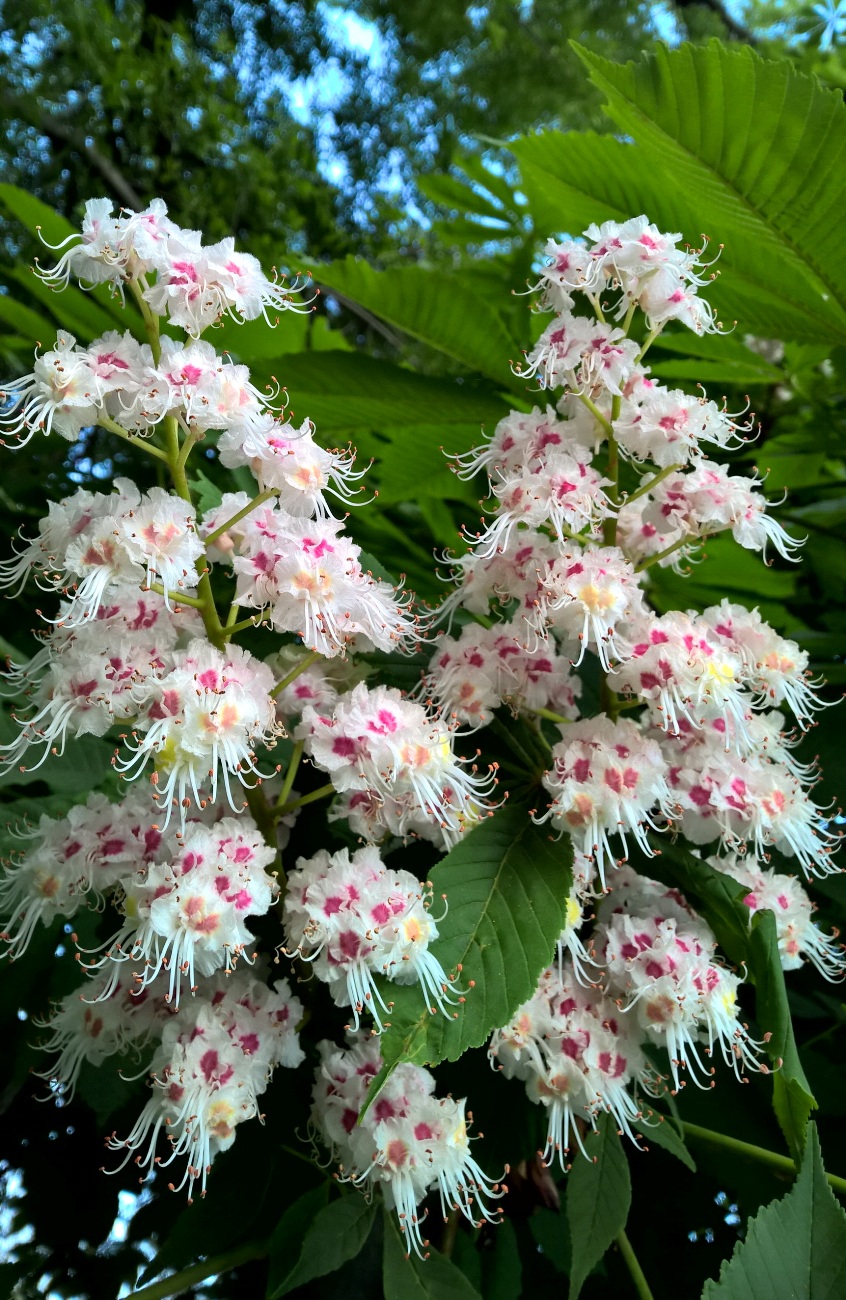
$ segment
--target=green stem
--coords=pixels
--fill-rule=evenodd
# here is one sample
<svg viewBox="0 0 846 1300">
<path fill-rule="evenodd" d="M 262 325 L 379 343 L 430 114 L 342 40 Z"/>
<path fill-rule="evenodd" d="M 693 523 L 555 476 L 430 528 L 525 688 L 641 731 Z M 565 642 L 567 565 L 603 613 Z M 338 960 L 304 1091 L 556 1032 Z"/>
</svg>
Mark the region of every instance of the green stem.
<svg viewBox="0 0 846 1300">
<path fill-rule="evenodd" d="M 798 1170 L 795 1162 L 786 1156 L 686 1121 L 679 1121 L 686 1136 L 733 1151 L 738 1154 L 768 1165 L 785 1173 L 796 1174 Z M 846 1194 L 846 1178 L 826 1173 L 826 1180 L 833 1189 Z"/>
<path fill-rule="evenodd" d="M 228 641 L 233 636 L 240 632 L 249 628 L 255 628 L 261 625 L 264 620 L 265 615 L 260 613 L 249 618 L 237 622 L 231 623 L 228 620 L 224 628 L 225 637 Z"/>
<path fill-rule="evenodd" d="M 534 707 L 526 711 L 548 720 L 558 725 L 569 725 L 573 720 L 564 717 L 544 707 Z"/>
<path fill-rule="evenodd" d="M 613 438 L 613 431 L 612 424 L 591 399 L 585 393 L 578 393 L 579 399 L 593 415 L 608 436 Z"/>
<path fill-rule="evenodd" d="M 169 1297 L 175 1296 L 199 1284 L 212 1276 L 226 1272 L 252 1260 L 264 1258 L 269 1251 L 269 1242 L 242 1245 L 220 1255 L 211 1257 L 171 1275 L 161 1281 L 153 1283 L 132 1293 L 132 1300 L 165 1300 Z"/>
<path fill-rule="evenodd" d="M 282 808 L 288 800 L 303 753 L 304 741 L 296 741 L 276 804 L 276 808 Z"/>
<path fill-rule="evenodd" d="M 129 442 L 133 447 L 137 447 L 143 450 L 148 454 L 158 459 L 166 462 L 168 458 L 165 452 L 152 444 L 139 434 L 132 434 L 126 430 L 104 412 L 99 412 L 96 423 L 101 427 Z"/>
<path fill-rule="evenodd" d="M 202 610 L 205 608 L 204 602 L 199 598 L 188 596 L 182 594 L 168 589 L 166 593 L 162 584 L 154 582 L 147 587 L 141 589 L 152 591 L 162 596 L 167 595 L 167 598 L 179 604 L 190 606 Z"/>
<path fill-rule="evenodd" d="M 453 1208 L 446 1219 L 443 1235 L 440 1248 L 440 1253 L 449 1259 L 452 1255 L 454 1250 L 458 1227 L 459 1217 L 459 1211 Z"/>
<path fill-rule="evenodd" d="M 180 444 L 179 429 L 176 418 L 172 416 L 166 416 L 162 423 L 162 427 L 167 449 L 167 460 L 175 490 L 180 498 L 193 505 L 191 491 L 187 480 L 185 462 Z M 208 567 L 198 580 L 197 589 L 200 602 L 199 606 L 206 633 L 212 644 L 221 651 L 225 646 L 226 636 L 219 617 L 212 590 Z"/>
<path fill-rule="evenodd" d="M 284 677 L 275 685 L 270 694 L 274 699 L 303 672 L 322 657 L 318 651 L 312 651 L 302 660 Z"/>
<path fill-rule="evenodd" d="M 310 793 L 289 802 L 275 809 L 275 817 L 280 818 L 301 807 L 331 795 L 335 793 L 335 788 L 331 782 Z"/>
<path fill-rule="evenodd" d="M 635 492 L 625 497 L 623 504 L 627 505 L 645 495 L 654 489 L 657 485 L 671 474 L 684 468 L 680 463 L 674 463 L 661 471 Z"/>
<path fill-rule="evenodd" d="M 129 287 L 141 313 L 153 357 L 154 366 L 159 364 L 161 355 L 161 344 L 158 317 L 154 314 L 143 296 L 140 284 L 135 280 L 130 280 Z"/>
<path fill-rule="evenodd" d="M 212 544 L 230 528 L 263 503 L 278 494 L 278 489 L 269 489 L 258 494 L 244 507 L 205 538 L 206 545 Z"/>
<path fill-rule="evenodd" d="M 639 1300 L 653 1300 L 653 1296 L 642 1269 L 626 1234 L 622 1229 L 615 1238 L 617 1245 L 630 1273 Z"/>
<path fill-rule="evenodd" d="M 683 538 L 646 559 L 635 567 L 635 573 L 639 573 L 644 571 L 656 563 L 677 551 L 683 546 L 697 539 L 688 536 L 683 537 Z"/>
<path fill-rule="evenodd" d="M 647 337 L 635 362 L 636 365 L 640 364 L 649 348 L 659 335 L 663 328 L 663 324 L 654 329 Z"/>
</svg>

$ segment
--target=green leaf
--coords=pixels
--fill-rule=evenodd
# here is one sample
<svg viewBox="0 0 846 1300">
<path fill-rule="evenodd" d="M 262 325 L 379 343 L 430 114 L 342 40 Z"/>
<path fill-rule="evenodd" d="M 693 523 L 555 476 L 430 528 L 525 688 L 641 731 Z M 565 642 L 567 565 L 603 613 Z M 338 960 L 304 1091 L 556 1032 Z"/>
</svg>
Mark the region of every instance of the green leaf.
<svg viewBox="0 0 846 1300">
<path fill-rule="evenodd" d="M 584 1143 L 590 1159 L 577 1154 L 567 1180 L 566 1207 L 572 1244 L 569 1298 L 576 1300 L 587 1277 L 617 1236 L 625 1227 L 631 1202 L 631 1187 L 628 1163 L 612 1116 L 602 1112 L 597 1122 L 597 1133 L 588 1133 Z"/>
<path fill-rule="evenodd" d="M 193 477 L 189 480 L 189 484 L 199 517 L 201 517 L 221 504 L 223 494 L 218 485 L 208 478 L 198 466 Z"/>
<path fill-rule="evenodd" d="M 727 46 L 715 40 L 703 46 L 685 45 L 672 51 L 662 45 L 636 63 L 618 65 L 576 45 L 595 85 L 607 95 L 606 110 L 620 129 L 636 139 L 644 167 L 671 176 L 674 193 L 695 204 L 701 226 L 729 244 L 723 273 L 742 268 L 746 277 L 777 293 L 788 290 L 807 316 L 808 337 L 846 336 L 846 271 L 838 232 L 846 191 L 846 110 L 841 93 L 797 72 L 791 59 L 765 60 L 747 45 Z"/>
<path fill-rule="evenodd" d="M 461 965 L 457 983 L 467 994 L 454 1019 L 443 1014 L 429 1015 L 419 985 L 403 986 L 382 982 L 382 995 L 395 1004 L 381 1041 L 383 1060 L 390 1065 L 403 1058 L 421 1064 L 458 1059 L 468 1048 L 480 1046 L 493 1029 L 504 1025 L 535 990 L 539 975 L 552 959 L 556 942 L 566 920 L 566 905 L 572 877 L 572 851 L 569 836 L 552 842 L 545 831 L 534 825 L 523 806 L 505 806 L 476 827 L 430 873 L 435 895 L 446 894 L 449 912 L 439 924 L 439 938 L 431 948 L 447 973 Z"/>
<path fill-rule="evenodd" d="M 522 1265 L 516 1233 L 512 1221 L 508 1218 L 503 1218 L 493 1233 L 492 1249 L 486 1250 L 481 1254 L 482 1274 L 482 1292 L 485 1300 L 514 1300 L 522 1294 Z"/>
<path fill-rule="evenodd" d="M 267 1300 L 275 1300 L 317 1278 L 336 1271 L 359 1254 L 363 1248 L 372 1229 L 376 1211 L 376 1202 L 352 1191 L 321 1209 L 309 1226 L 303 1240 L 300 1256 L 293 1268 L 280 1280 L 272 1280 L 268 1287 Z M 271 1277 L 274 1278 L 275 1256 L 277 1237 L 275 1232 L 271 1249 Z"/>
<path fill-rule="evenodd" d="M 653 1144 L 662 1148 L 673 1155 L 695 1173 L 696 1165 L 683 1139 L 671 1118 L 663 1116 L 656 1112 L 650 1112 L 639 1121 L 639 1131 L 648 1146 Z"/>
<path fill-rule="evenodd" d="M 566 1214 L 542 1207 L 533 1214 L 529 1220 L 529 1226 L 535 1241 L 556 1271 L 568 1275 L 572 1265 L 572 1249 L 569 1226 Z"/>
<path fill-rule="evenodd" d="M 33 347 L 39 343 L 46 348 L 52 341 L 56 332 L 55 323 L 17 300 L 9 294 L 0 293 L 0 320 L 12 325 Z"/>
<path fill-rule="evenodd" d="M 328 446 L 328 437 L 372 430 L 383 432 L 419 426 L 423 418 L 428 426 L 445 425 L 442 440 L 452 450 L 451 426 L 492 427 L 509 412 L 510 405 L 484 385 L 426 377 L 404 368 L 355 353 L 306 352 L 279 357 L 275 374 L 288 389 L 292 406 L 286 413 L 298 422 L 307 416 L 316 424 L 318 440 Z M 262 371 L 252 377 L 256 384 L 262 383 Z M 269 369 L 263 378 L 270 379 Z"/>
<path fill-rule="evenodd" d="M 766 1049 L 778 1068 L 774 1076 L 774 1108 L 781 1128 L 795 1157 L 800 1156 L 805 1144 L 806 1127 L 811 1112 L 817 1105 L 803 1070 L 795 1040 L 778 946 L 775 915 L 769 911 L 759 911 L 753 918 L 750 942 L 750 962 L 756 985 L 757 1017 L 761 1031 L 770 1035 Z"/>
<path fill-rule="evenodd" d="M 70 743 L 62 756 L 50 755 L 40 768 L 21 771 L 19 767 L 5 768 L 0 772 L 0 789 L 10 786 L 23 786 L 42 781 L 55 793 L 67 796 L 84 794 L 101 786 L 113 777 L 112 758 L 115 747 L 104 740 L 90 736 L 82 736 Z M 8 719 L 4 716 L 0 733 L 7 741 L 18 734 L 18 728 L 10 726 Z"/>
<path fill-rule="evenodd" d="M 846 1217 L 827 1183 L 815 1125 L 809 1125 L 800 1172 L 794 1185 L 785 1197 L 763 1208 L 748 1225 L 745 1239 L 737 1245 L 731 1258 L 723 1263 L 718 1281 L 706 1281 L 701 1300 L 801 1300 L 839 1300 L 846 1292 Z"/>
<path fill-rule="evenodd" d="M 304 1254 L 304 1243 L 310 1227 L 319 1213 L 325 1208 L 329 1187 L 325 1181 L 320 1186 L 305 1193 L 287 1207 L 274 1230 L 270 1245 L 269 1260 L 269 1276 L 266 1299 L 280 1293 L 277 1289 L 283 1286 L 289 1277 L 299 1266 Z"/>
<path fill-rule="evenodd" d="M 452 176 L 435 174 L 417 178 L 417 186 L 428 198 L 445 207 L 463 214 L 472 213 L 500 222 L 507 221 L 507 215 L 502 206 L 488 198 L 475 187 Z M 480 238 L 484 238 L 490 228 L 477 224 L 475 228 Z"/>
<path fill-rule="evenodd" d="M 512 337 L 503 319 L 496 309 L 479 297 L 460 277 L 418 266 L 394 268 L 378 272 L 364 262 L 348 257 L 344 261 L 327 264 L 312 264 L 316 280 L 359 304 L 378 318 L 445 354 L 468 369 L 490 375 L 505 386 L 511 379 L 510 364 L 519 353 L 520 341 Z"/>
<path fill-rule="evenodd" d="M 395 1213 L 384 1206 L 383 1288 L 385 1300 L 480 1300 L 479 1294 L 466 1277 L 448 1258 L 433 1250 L 427 1258 L 422 1260 L 415 1255 L 406 1256 L 406 1242 L 399 1229 Z"/>
<path fill-rule="evenodd" d="M 70 332 L 84 345 L 108 331 L 115 330 L 130 330 L 139 338 L 145 338 L 140 315 L 130 308 L 119 316 L 99 305 L 89 292 L 77 288 L 72 284 L 59 292 L 45 284 L 30 270 L 17 266 L 8 271 L 8 276 L 22 286 L 47 309 L 55 319 L 56 325 Z"/>
</svg>

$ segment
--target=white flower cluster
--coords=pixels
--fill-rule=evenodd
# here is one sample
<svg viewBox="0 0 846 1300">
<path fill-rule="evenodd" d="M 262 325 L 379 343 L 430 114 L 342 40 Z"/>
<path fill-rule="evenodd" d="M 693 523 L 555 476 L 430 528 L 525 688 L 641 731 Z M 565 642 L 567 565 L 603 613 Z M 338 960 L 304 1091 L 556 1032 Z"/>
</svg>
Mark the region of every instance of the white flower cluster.
<svg viewBox="0 0 846 1300">
<path fill-rule="evenodd" d="M 108 896 L 124 918 L 119 932 L 104 944 L 106 954 L 86 967 L 107 972 L 91 1002 L 108 1002 L 126 980 L 123 963 L 129 962 L 135 993 L 157 981 L 167 1001 L 178 1008 L 183 978 L 194 992 L 197 974 L 207 977 L 222 969 L 228 972 L 254 941 L 244 921 L 267 912 L 277 892 L 276 879 L 267 873 L 277 852 L 265 844 L 250 816 L 220 818 L 220 810 L 209 807 L 205 823 L 192 819 L 182 831 L 161 831 L 154 821 L 156 807 L 146 792 L 131 792 L 116 805 L 97 792 L 59 821 L 43 816 L 36 831 L 28 834 L 35 844 L 4 871 L 0 892 L 6 953 L 21 956 L 39 923 L 48 924 L 58 915 L 70 920 L 84 905 L 100 909 Z"/>
<path fill-rule="evenodd" d="M 636 1025 L 598 988 L 582 984 L 568 959 L 545 970 L 533 997 L 519 1009 L 509 1024 L 494 1033 L 489 1049 L 492 1062 L 509 1078 L 524 1080 L 529 1098 L 547 1108 L 549 1115 L 548 1141 L 542 1158 L 548 1163 L 557 1155 L 562 1167 L 572 1139 L 584 1151 L 579 1121 L 595 1127 L 597 1116 L 604 1110 L 613 1116 L 617 1125 L 630 1136 L 640 1111 L 628 1088 L 634 1081 L 647 1082 L 649 1074 Z"/>
<path fill-rule="evenodd" d="M 476 1227 L 484 1220 L 495 1223 L 497 1216 L 485 1202 L 500 1193 L 499 1186 L 483 1173 L 470 1151 L 464 1100 L 434 1097 L 435 1079 L 428 1070 L 403 1062 L 392 1073 L 359 1123 L 368 1088 L 382 1066 L 378 1039 L 354 1039 L 346 1051 L 327 1041 L 320 1044 L 321 1061 L 313 1092 L 312 1123 L 315 1132 L 340 1163 L 343 1177 L 368 1190 L 379 1186 L 397 1215 L 408 1246 L 421 1256 L 427 1243 L 421 1231 L 425 1215 L 417 1211 L 429 1190 L 437 1190 L 444 1218 L 457 1209 Z"/>
<path fill-rule="evenodd" d="M 150 1065 L 152 1095 L 127 1138 L 111 1137 L 108 1148 L 126 1153 L 120 1168 L 132 1157 L 140 1167 L 165 1168 L 180 1158 L 187 1162 L 180 1182 L 169 1186 L 177 1191 L 188 1185 L 189 1200 L 196 1181 L 205 1195 L 207 1177 L 214 1156 L 232 1146 L 237 1125 L 258 1115 L 258 1098 L 265 1090 L 275 1066 L 294 1068 L 305 1060 L 296 1029 L 304 1009 L 283 978 L 271 985 L 241 973 L 216 978 L 206 998 L 188 1002 L 162 1025 L 161 1038 Z M 172 1149 L 166 1159 L 156 1155 L 157 1140 L 163 1131 Z"/>
<path fill-rule="evenodd" d="M 388 651 L 407 648 L 417 640 L 416 622 L 408 613 L 409 597 L 399 598 L 393 586 L 361 568 L 360 549 L 343 534 L 344 524 L 330 516 L 313 519 L 290 514 L 278 504 L 267 504 L 256 509 L 227 532 L 233 543 L 232 561 L 237 580 L 235 599 L 239 605 L 266 612 L 268 621 L 276 631 L 298 633 L 305 647 L 327 657 L 342 655 L 349 649 Z M 238 508 L 238 498 L 230 498 L 225 506 Z M 204 532 L 214 526 L 215 516 L 205 522 Z"/>
<path fill-rule="evenodd" d="M 376 848 L 368 845 L 351 855 L 345 849 L 331 855 L 323 849 L 310 859 L 298 858 L 296 871 L 289 874 L 284 904 L 287 950 L 310 962 L 319 978 L 327 983 L 337 1006 L 353 1006 L 355 1030 L 362 1011 L 368 1008 L 380 1033 L 383 1027 L 379 1011 L 390 1012 L 373 978 L 377 973 L 399 984 L 419 983 L 430 1012 L 447 1010 L 459 1000 L 450 995 L 450 981 L 428 945 L 439 936 L 437 926 L 430 915 L 431 891 L 425 892 L 415 876 L 385 867 Z"/>
<path fill-rule="evenodd" d="M 235 250 L 233 238 L 226 238 L 213 245 L 203 245 L 200 232 L 183 230 L 168 218 L 166 204 L 158 198 L 140 213 L 125 208 L 115 217 L 112 203 L 105 198 L 87 201 L 80 235 L 71 235 L 60 247 L 67 247 L 55 270 L 41 274 L 46 283 L 64 288 L 72 276 L 87 284 L 112 283 L 120 293 L 126 283 L 136 282 L 153 311 L 195 336 L 227 314 L 238 320 L 251 320 L 263 315 L 269 324 L 268 309 L 279 311 L 295 307 L 289 292 L 266 278 L 256 257 Z"/>
<path fill-rule="evenodd" d="M 846 978 L 846 949 L 838 942 L 839 934 L 827 935 L 813 922 L 814 904 L 796 878 L 761 867 L 755 862 L 734 854 L 723 857 L 713 856 L 707 859 L 708 864 L 729 875 L 750 891 L 743 896 L 743 903 L 750 909 L 750 917 L 763 910 L 770 910 L 775 918 L 781 964 L 784 970 L 800 969 L 806 960 L 811 962 L 823 977 L 832 982 L 839 982 Z"/>
<path fill-rule="evenodd" d="M 716 532 L 729 530 L 740 545 L 765 552 L 769 544 L 788 560 L 797 545 L 768 514 L 757 476 L 744 477 L 705 457 L 704 447 L 737 448 L 753 428 L 711 401 L 668 390 L 651 379 L 644 365 L 645 349 L 669 319 L 700 329 L 713 328 L 712 310 L 696 296 L 704 281 L 698 257 L 642 218 L 587 229 L 584 240 L 548 245 L 541 306 L 560 313 L 531 353 L 524 371 L 563 391 L 557 406 L 512 413 L 499 423 L 485 447 L 457 458 L 456 472 L 467 479 L 484 470 L 489 481 L 493 520 L 454 564 L 455 589 L 442 605 L 442 615 L 452 620 L 461 607 L 485 624 L 444 640 L 430 667 L 429 690 L 460 721 L 477 725 L 489 721 L 492 709 L 510 696 L 514 711 L 539 709 L 572 723 L 565 656 L 578 666 L 590 650 L 605 678 L 604 715 L 564 726 L 543 783 L 552 800 L 542 813 L 596 861 L 603 877 L 615 859 L 611 836 L 652 853 L 648 832 L 672 826 L 700 845 L 720 838 L 725 852 L 748 850 L 764 862 L 772 846 L 796 858 L 806 872 L 826 873 L 835 839 L 806 790 L 814 769 L 796 762 L 782 713 L 764 710 L 786 705 L 804 729 L 822 705 L 808 674 L 808 654 L 765 624 L 758 613 L 724 602 L 703 612 L 654 614 L 646 600 L 646 572 L 652 563 L 675 564 Z M 654 468 L 628 495 L 619 484 L 620 458 Z M 492 649 L 503 644 L 515 669 L 515 690 L 491 671 Z M 636 307 L 645 313 L 650 333 L 642 347 L 628 337 Z M 537 662 L 551 665 L 547 700 L 538 681 L 525 682 Z M 617 293 L 614 326 L 606 323 L 608 293 Z M 617 717 L 621 709 L 644 706 L 636 721 Z M 595 316 L 573 315 L 580 294 Z M 488 627 L 491 607 L 501 610 L 502 620 Z"/>
<path fill-rule="evenodd" d="M 32 572 L 43 589 L 57 591 L 66 597 L 58 623 L 72 629 L 96 617 L 105 599 L 127 597 L 132 590 L 159 581 L 166 590 L 166 603 L 194 590 L 198 582 L 197 562 L 204 553 L 193 506 L 159 487 L 142 495 L 132 481 L 118 478 L 111 493 L 91 493 L 82 489 L 59 502 L 48 504 L 48 515 L 39 522 L 39 533 L 15 558 L 0 565 L 4 587 L 22 587 Z"/>
<path fill-rule="evenodd" d="M 544 708 L 574 719 L 577 715 L 577 699 L 581 692 L 581 680 L 571 672 L 569 662 L 551 642 L 540 643 L 529 649 L 524 643 L 524 627 L 520 624 L 498 624 L 488 629 L 477 624 L 466 624 L 457 638 L 441 637 L 439 651 L 432 663 L 424 685 L 427 696 L 455 721 L 473 729 L 488 723 L 497 707 L 506 704 L 515 712 Z"/>
<path fill-rule="evenodd" d="M 455 755 L 453 744 L 455 725 L 404 696 L 398 689 L 360 683 L 337 698 L 331 713 L 310 705 L 305 707 L 297 731 L 313 764 L 328 774 L 333 786 L 343 797 L 335 814 L 347 817 L 354 831 L 372 843 L 388 835 L 419 835 L 447 848 L 452 846 L 469 827 L 487 813 L 486 800 L 496 782 L 495 767 L 482 777 L 473 765 Z"/>
<path fill-rule="evenodd" d="M 706 924 L 673 892 L 625 867 L 615 874 L 613 886 L 599 909 L 599 919 L 590 939 L 590 984 L 576 954 L 561 957 L 542 974 L 535 994 L 489 1042 L 490 1061 L 508 1077 L 525 1081 L 528 1097 L 549 1112 L 548 1140 L 543 1157 L 548 1164 L 556 1155 L 563 1168 L 573 1141 L 586 1156 L 580 1124 L 594 1127 L 601 1112 L 610 1113 L 619 1129 L 636 1142 L 645 1123 L 637 1089 L 658 1095 L 665 1083 L 643 1051 L 647 1046 L 663 1048 L 666 1052 L 673 1089 L 683 1087 L 682 1070 L 700 1087 L 711 1086 L 714 1069 L 701 1058 L 710 1059 L 716 1047 L 739 1079 L 743 1070 L 766 1070 L 758 1059 L 761 1045 L 752 1040 L 740 1017 L 736 998 L 741 979 L 715 957 L 716 941 Z M 586 886 L 578 881 L 573 896 L 573 921 L 578 925 Z M 568 923 L 560 944 L 572 952 L 573 929 Z"/>
</svg>

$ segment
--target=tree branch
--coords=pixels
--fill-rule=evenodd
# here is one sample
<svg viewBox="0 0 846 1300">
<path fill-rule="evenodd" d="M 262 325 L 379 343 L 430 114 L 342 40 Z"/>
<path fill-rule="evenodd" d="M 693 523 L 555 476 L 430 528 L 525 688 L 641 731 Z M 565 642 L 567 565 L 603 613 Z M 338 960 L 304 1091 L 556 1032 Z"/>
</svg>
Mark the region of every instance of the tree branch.
<svg viewBox="0 0 846 1300">
<path fill-rule="evenodd" d="M 33 127 L 55 144 L 67 145 L 85 156 L 92 168 L 101 176 L 117 199 L 136 210 L 142 209 L 145 205 L 143 200 L 114 162 L 87 139 L 85 132 L 77 129 L 54 114 L 42 109 L 33 101 L 17 97 L 5 90 L 0 93 L 0 101 L 8 115 L 18 117 Z"/>
<path fill-rule="evenodd" d="M 721 0 L 675 0 L 676 9 L 682 10 L 699 5 L 710 10 L 718 16 L 725 26 L 729 35 L 733 38 L 753 46 L 758 45 L 758 40 L 752 32 L 731 15 Z"/>
</svg>

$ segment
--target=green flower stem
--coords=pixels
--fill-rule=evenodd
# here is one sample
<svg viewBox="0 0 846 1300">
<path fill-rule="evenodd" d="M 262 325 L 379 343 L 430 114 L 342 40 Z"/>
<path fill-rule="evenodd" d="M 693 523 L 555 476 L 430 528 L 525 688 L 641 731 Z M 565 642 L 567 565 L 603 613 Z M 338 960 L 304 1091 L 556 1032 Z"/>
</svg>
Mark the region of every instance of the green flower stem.
<svg viewBox="0 0 846 1300">
<path fill-rule="evenodd" d="M 162 423 L 167 451 L 167 461 L 174 487 L 179 497 L 188 503 L 193 505 L 192 496 L 186 474 L 186 457 L 182 456 L 179 434 L 179 428 L 176 418 L 172 416 L 166 416 Z M 226 636 L 217 611 L 207 567 L 198 581 L 197 588 L 200 603 L 198 607 L 201 613 L 205 630 L 210 642 L 220 651 L 225 647 Z"/>
<path fill-rule="evenodd" d="M 212 544 L 231 527 L 266 501 L 279 494 L 276 489 L 269 489 L 258 494 L 244 507 L 205 538 L 206 545 Z"/>
<path fill-rule="evenodd" d="M 287 802 L 302 758 L 304 746 L 304 741 L 296 741 L 294 748 L 283 782 L 279 796 L 276 802 L 276 808 L 281 809 Z"/>
<path fill-rule="evenodd" d="M 335 788 L 330 782 L 316 790 L 280 806 L 275 809 L 275 817 L 280 818 L 301 807 L 329 796 L 335 793 Z"/>
<path fill-rule="evenodd" d="M 681 539 L 646 559 L 635 567 L 635 573 L 639 573 L 644 571 L 656 563 L 677 551 L 682 547 L 695 539 L 689 536 L 686 536 Z"/>
<path fill-rule="evenodd" d="M 270 693 L 271 697 L 275 699 L 281 692 L 303 672 L 322 657 L 318 651 L 312 651 L 299 662 L 294 668 L 274 686 Z"/>
<path fill-rule="evenodd" d="M 161 354 L 161 343 L 158 317 L 154 314 L 143 296 L 141 284 L 136 280 L 129 280 L 129 287 L 142 316 L 153 357 L 154 365 L 159 365 Z"/>
<path fill-rule="evenodd" d="M 96 423 L 101 427 L 125 440 L 133 446 L 162 461 L 166 462 L 168 458 L 164 451 L 150 443 L 146 438 L 139 434 L 132 434 L 126 430 L 104 412 L 99 412 Z"/>
<path fill-rule="evenodd" d="M 671 474 L 682 469 L 681 463 L 674 463 L 659 472 L 645 484 L 633 493 L 625 497 L 623 504 L 629 504 L 652 491 L 657 485 Z"/>
<path fill-rule="evenodd" d="M 641 1267 L 625 1231 L 621 1230 L 617 1235 L 615 1239 L 617 1245 L 630 1273 L 639 1300 L 653 1300 L 653 1296 Z"/>
<path fill-rule="evenodd" d="M 619 416 L 622 398 L 616 396 L 612 398 L 611 423 L 607 422 L 608 454 L 606 476 L 610 481 L 608 496 L 612 504 L 616 507 L 619 501 L 619 474 L 620 470 L 618 446 L 613 431 L 613 424 Z M 600 708 L 613 722 L 617 719 L 617 697 L 610 685 L 607 672 L 600 673 Z M 605 546 L 612 547 L 617 546 L 617 513 L 612 513 L 603 523 L 603 541 Z"/>
<path fill-rule="evenodd" d="M 132 1292 L 132 1300 L 163 1300 L 180 1294 L 204 1281 L 209 1277 L 226 1272 L 244 1263 L 265 1257 L 269 1250 L 269 1242 L 262 1242 L 243 1245 L 190 1266 L 164 1279 Z"/>
<path fill-rule="evenodd" d="M 585 393 L 578 393 L 579 399 L 591 413 L 598 422 L 609 437 L 613 437 L 613 431 L 611 423 L 602 413 L 593 401 Z"/>
<path fill-rule="evenodd" d="M 240 632 L 249 628 L 255 628 L 261 625 L 264 620 L 264 614 L 258 614 L 249 618 L 233 623 L 228 622 L 224 627 L 225 638 L 228 640 L 233 636 Z"/>
<path fill-rule="evenodd" d="M 663 329 L 663 324 L 652 330 L 645 340 L 642 348 L 636 359 L 635 364 L 637 365 L 641 363 L 646 353 Z"/>
<path fill-rule="evenodd" d="M 565 725 L 570 724 L 573 720 L 564 717 L 544 707 L 534 707 L 526 711 L 530 713 L 536 715 L 552 722 L 558 725 Z"/>
<path fill-rule="evenodd" d="M 679 1121 L 686 1136 L 732 1151 L 786 1173 L 795 1175 L 798 1171 L 795 1162 L 786 1156 L 686 1121 Z M 826 1180 L 834 1190 L 846 1194 L 846 1178 L 826 1173 Z"/>
<path fill-rule="evenodd" d="M 198 598 L 189 596 L 170 590 L 166 591 L 162 584 L 154 582 L 147 587 L 141 589 L 152 591 L 159 595 L 164 596 L 178 604 L 190 606 L 202 610 L 204 607 L 204 602 Z"/>
</svg>

